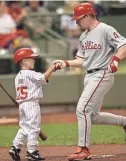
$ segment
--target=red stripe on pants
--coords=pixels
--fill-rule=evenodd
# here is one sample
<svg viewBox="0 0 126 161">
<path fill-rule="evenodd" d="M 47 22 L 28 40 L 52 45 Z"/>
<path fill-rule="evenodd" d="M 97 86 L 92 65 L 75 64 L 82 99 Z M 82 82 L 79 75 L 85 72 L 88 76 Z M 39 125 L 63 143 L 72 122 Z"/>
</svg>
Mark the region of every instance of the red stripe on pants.
<svg viewBox="0 0 126 161">
<path fill-rule="evenodd" d="M 85 134 L 84 139 L 85 137 L 84 141 L 85 139 L 85 143 L 84 143 L 86 147 L 86 143 L 87 129 L 87 120 L 85 111 L 88 104 L 91 99 L 99 86 L 104 78 L 106 72 L 105 70 L 103 76 L 94 90 L 91 96 L 87 102 L 84 108 L 84 112 L 85 124 Z"/>
</svg>

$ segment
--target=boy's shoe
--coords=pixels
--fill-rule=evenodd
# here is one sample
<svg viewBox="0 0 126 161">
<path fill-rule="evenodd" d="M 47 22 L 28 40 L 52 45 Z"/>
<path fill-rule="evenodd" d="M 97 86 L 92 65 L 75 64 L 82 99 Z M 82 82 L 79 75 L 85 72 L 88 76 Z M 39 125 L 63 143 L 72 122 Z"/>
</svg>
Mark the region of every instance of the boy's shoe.
<svg viewBox="0 0 126 161">
<path fill-rule="evenodd" d="M 9 149 L 9 153 L 14 161 L 20 161 L 21 159 L 20 160 L 20 155 L 19 154 L 21 150 L 20 149 L 16 149 L 15 146 L 12 146 L 10 150 Z"/>
<path fill-rule="evenodd" d="M 85 147 L 77 147 L 77 148 L 76 152 L 68 157 L 68 160 L 71 161 L 75 161 L 86 160 L 90 160 L 91 159 L 91 155 L 89 149 Z"/>
<path fill-rule="evenodd" d="M 28 151 L 27 150 L 26 158 L 27 160 L 32 161 L 38 161 L 45 160 L 45 158 L 44 157 L 40 155 L 38 150 L 35 150 L 35 151 L 31 153 Z"/>
</svg>

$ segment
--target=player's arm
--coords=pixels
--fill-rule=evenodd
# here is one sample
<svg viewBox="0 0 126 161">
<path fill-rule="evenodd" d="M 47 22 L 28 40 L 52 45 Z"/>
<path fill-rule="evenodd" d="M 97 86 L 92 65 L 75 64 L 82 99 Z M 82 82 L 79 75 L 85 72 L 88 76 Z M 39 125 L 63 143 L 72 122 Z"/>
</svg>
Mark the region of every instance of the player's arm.
<svg viewBox="0 0 126 161">
<path fill-rule="evenodd" d="M 125 58 L 126 58 L 126 45 L 122 46 L 122 47 L 118 49 L 117 53 L 114 55 L 116 56 L 121 60 Z"/>
<path fill-rule="evenodd" d="M 55 70 L 59 70 L 66 67 L 72 67 L 81 68 L 83 65 L 84 60 L 81 58 L 76 58 L 78 59 L 70 60 L 55 60 L 54 62 Z"/>
<path fill-rule="evenodd" d="M 118 31 L 113 28 L 111 28 L 107 33 L 107 37 L 108 41 L 110 44 L 111 45 L 115 48 L 113 49 L 116 49 L 117 52 L 116 52 L 112 58 L 112 59 L 108 67 L 109 71 L 113 73 L 117 71 L 118 65 L 118 64 L 120 61 L 121 60 L 125 58 L 126 58 L 126 38 L 125 38 L 121 35 L 118 33 Z"/>
<path fill-rule="evenodd" d="M 70 67 L 74 67 L 81 68 L 83 66 L 84 60 L 84 59 L 76 57 L 78 59 L 70 60 L 68 62 Z"/>
<path fill-rule="evenodd" d="M 54 61 L 55 69 L 55 70 L 59 70 L 66 67 L 72 67 L 81 68 L 83 66 L 84 62 L 84 51 L 82 51 L 81 47 L 80 47 L 76 55 L 76 59 L 72 60 L 56 60 Z"/>
</svg>

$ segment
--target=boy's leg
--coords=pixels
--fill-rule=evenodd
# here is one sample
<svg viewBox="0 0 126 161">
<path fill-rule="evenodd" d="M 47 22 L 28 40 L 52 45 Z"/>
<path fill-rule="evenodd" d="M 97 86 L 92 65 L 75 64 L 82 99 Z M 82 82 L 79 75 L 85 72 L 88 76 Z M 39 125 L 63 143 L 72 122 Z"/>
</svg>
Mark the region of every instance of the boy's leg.
<svg viewBox="0 0 126 161">
<path fill-rule="evenodd" d="M 27 150 L 26 159 L 32 160 L 33 159 L 40 160 L 44 160 L 45 158 L 39 154 L 38 150 L 36 150 L 36 148 L 38 144 L 38 138 L 40 130 L 41 116 L 40 109 L 39 105 L 35 105 L 37 106 L 29 106 L 29 108 L 27 108 L 25 112 L 26 112 L 27 118 L 27 131 L 28 131 L 27 135 L 28 133 L 27 137 L 28 135 L 27 140 Z M 29 109 L 30 107 L 30 111 Z"/>
<path fill-rule="evenodd" d="M 20 149 L 21 149 L 24 144 L 25 144 L 26 140 L 26 136 L 27 136 L 22 128 L 20 128 L 17 133 L 13 141 L 13 146 L 15 146 L 15 148 Z"/>
<path fill-rule="evenodd" d="M 21 160 L 20 157 L 20 149 L 15 148 L 15 146 L 12 146 L 10 150 L 9 149 L 9 153 L 14 161 L 20 161 Z"/>
<path fill-rule="evenodd" d="M 28 110 L 26 110 L 27 116 L 27 126 L 26 124 L 27 128 L 27 135 L 28 133 L 27 140 L 27 148 L 29 152 L 31 152 L 35 151 L 38 144 L 38 138 L 40 130 L 41 115 L 40 114 L 40 107 L 38 106 L 33 106 L 26 109 Z"/>
<path fill-rule="evenodd" d="M 20 160 L 20 155 L 19 155 L 21 147 L 23 146 L 26 140 L 26 135 L 23 125 L 23 121 L 24 119 L 23 114 L 23 110 L 19 109 L 19 116 L 20 114 L 19 123 L 20 127 L 21 127 L 18 131 L 13 141 L 13 145 L 9 151 L 9 153 L 11 156 L 13 160 Z"/>
<path fill-rule="evenodd" d="M 27 136 L 27 132 L 25 127 L 26 117 L 25 119 L 25 114 L 23 106 L 22 105 L 19 109 L 19 126 L 21 127 L 18 131 L 13 141 L 13 146 L 15 146 L 15 147 L 20 149 L 24 144 L 26 140 Z"/>
<path fill-rule="evenodd" d="M 35 161 L 40 160 L 38 161 L 42 160 L 46 160 L 45 159 L 44 157 L 40 155 L 38 150 L 36 150 L 30 153 L 29 151 L 27 151 L 26 158 L 28 160 L 37 160 Z"/>
</svg>

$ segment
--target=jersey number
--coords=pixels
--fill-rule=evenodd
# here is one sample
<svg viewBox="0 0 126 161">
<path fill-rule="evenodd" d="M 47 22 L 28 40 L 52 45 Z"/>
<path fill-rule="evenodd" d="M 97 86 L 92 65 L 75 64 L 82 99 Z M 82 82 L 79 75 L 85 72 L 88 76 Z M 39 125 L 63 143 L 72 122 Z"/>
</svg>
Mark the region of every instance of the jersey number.
<svg viewBox="0 0 126 161">
<path fill-rule="evenodd" d="M 113 33 L 115 38 L 119 38 L 119 35 L 115 32 Z"/>
<path fill-rule="evenodd" d="M 16 99 L 17 100 L 22 100 L 26 99 L 28 95 L 27 88 L 26 86 L 21 86 L 23 87 L 17 87 L 17 92 L 18 90 L 19 94 Z"/>
</svg>

